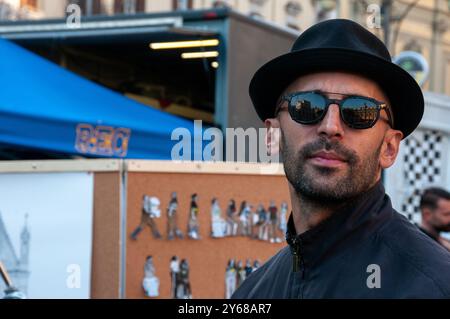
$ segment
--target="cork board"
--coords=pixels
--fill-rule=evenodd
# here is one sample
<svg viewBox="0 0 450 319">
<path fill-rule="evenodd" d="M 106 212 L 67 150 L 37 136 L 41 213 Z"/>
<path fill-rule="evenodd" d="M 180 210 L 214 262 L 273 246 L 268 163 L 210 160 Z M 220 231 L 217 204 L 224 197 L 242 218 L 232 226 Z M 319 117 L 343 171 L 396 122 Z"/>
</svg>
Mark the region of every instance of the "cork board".
<svg viewBox="0 0 450 319">
<path fill-rule="evenodd" d="M 261 202 L 267 210 L 270 200 L 275 200 L 278 209 L 282 201 L 290 202 L 287 183 L 285 177 L 281 175 L 209 174 L 145 172 L 129 172 L 127 184 L 127 214 L 126 271 L 125 298 L 146 298 L 142 286 L 145 260 L 148 255 L 153 255 L 156 274 L 160 282 L 159 290 L 160 298 L 170 298 L 170 258 L 176 254 L 180 259 L 187 258 L 190 269 L 190 280 L 193 298 L 225 298 L 225 270 L 229 259 L 243 260 L 244 264 L 246 259 L 265 261 L 286 245 L 284 241 L 278 244 L 242 237 L 211 238 L 209 234 L 211 229 L 211 198 L 217 197 L 224 217 L 229 199 L 235 199 L 238 210 L 242 200 L 247 200 L 255 207 Z M 186 233 L 191 194 L 198 193 L 198 199 L 201 240 L 183 239 L 167 240 L 166 231 L 167 223 L 166 210 L 173 190 L 178 193 L 178 226 L 182 232 Z M 143 230 L 136 241 L 130 240 L 130 235 L 140 222 L 142 199 L 143 194 L 159 197 L 161 204 L 161 218 L 155 219 L 160 233 L 164 236 L 162 240 L 153 239 L 149 227 Z"/>
</svg>

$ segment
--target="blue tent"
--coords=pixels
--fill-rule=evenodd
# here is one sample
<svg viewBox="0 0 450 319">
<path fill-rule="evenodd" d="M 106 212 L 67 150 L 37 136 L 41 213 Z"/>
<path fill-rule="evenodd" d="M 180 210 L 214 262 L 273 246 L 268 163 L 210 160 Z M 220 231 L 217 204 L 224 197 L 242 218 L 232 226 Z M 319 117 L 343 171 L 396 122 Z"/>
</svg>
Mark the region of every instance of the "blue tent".
<svg viewBox="0 0 450 319">
<path fill-rule="evenodd" d="M 170 159 L 172 147 L 177 141 L 171 141 L 171 133 L 175 128 L 182 127 L 194 132 L 194 123 L 138 103 L 62 68 L 53 63 L 6 40 L 0 38 L 0 86 L 1 90 L 0 101 L 0 143 L 14 147 L 31 148 L 61 153 L 87 156 L 146 159 Z"/>
</svg>

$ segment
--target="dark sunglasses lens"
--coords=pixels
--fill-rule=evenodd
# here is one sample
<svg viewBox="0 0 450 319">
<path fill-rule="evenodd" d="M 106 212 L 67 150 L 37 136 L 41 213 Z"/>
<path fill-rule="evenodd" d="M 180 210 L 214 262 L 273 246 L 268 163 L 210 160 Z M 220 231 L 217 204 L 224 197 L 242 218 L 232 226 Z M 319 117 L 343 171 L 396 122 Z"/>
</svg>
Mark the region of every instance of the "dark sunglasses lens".
<svg viewBox="0 0 450 319">
<path fill-rule="evenodd" d="M 293 120 L 300 123 L 305 124 L 310 124 L 317 123 L 322 117 L 325 111 L 326 107 L 326 102 L 323 96 L 316 93 L 300 93 L 293 96 L 290 101 L 289 108 L 289 112 Z"/>
<path fill-rule="evenodd" d="M 342 107 L 342 117 L 344 122 L 349 126 L 353 128 L 358 128 L 362 129 L 371 127 L 376 121 L 378 117 L 378 107 L 376 103 L 370 100 L 362 98 L 348 98 L 343 102 Z"/>
</svg>

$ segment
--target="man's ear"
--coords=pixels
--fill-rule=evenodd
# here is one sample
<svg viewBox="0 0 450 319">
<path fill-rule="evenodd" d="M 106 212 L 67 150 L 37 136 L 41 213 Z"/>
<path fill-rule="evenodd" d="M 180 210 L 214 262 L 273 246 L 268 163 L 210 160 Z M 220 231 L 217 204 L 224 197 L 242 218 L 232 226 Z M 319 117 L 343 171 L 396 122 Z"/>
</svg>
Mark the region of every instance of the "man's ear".
<svg viewBox="0 0 450 319">
<path fill-rule="evenodd" d="M 422 207 L 422 219 L 427 222 L 428 222 L 432 215 L 432 211 L 428 207 L 424 207 L 423 209 Z"/>
<path fill-rule="evenodd" d="M 279 120 L 276 118 L 271 118 L 265 120 L 266 133 L 265 140 L 267 151 L 269 156 L 273 156 L 277 154 L 279 154 L 280 148 L 280 139 L 281 135 L 280 126 Z"/>
<path fill-rule="evenodd" d="M 400 144 L 404 134 L 400 131 L 392 129 L 388 129 L 385 134 L 383 143 L 380 155 L 380 166 L 384 169 L 388 168 L 393 165 L 399 152 Z"/>
</svg>

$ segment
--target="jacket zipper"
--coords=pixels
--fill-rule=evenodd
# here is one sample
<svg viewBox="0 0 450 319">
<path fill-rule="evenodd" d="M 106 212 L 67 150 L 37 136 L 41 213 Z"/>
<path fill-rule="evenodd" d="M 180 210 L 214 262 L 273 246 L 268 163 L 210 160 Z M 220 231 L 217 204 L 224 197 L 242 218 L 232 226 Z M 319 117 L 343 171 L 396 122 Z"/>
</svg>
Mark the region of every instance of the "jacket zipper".
<svg viewBox="0 0 450 319">
<path fill-rule="evenodd" d="M 293 262 L 293 272 L 298 273 L 301 269 L 301 278 L 304 279 L 304 261 L 302 257 L 302 245 L 301 240 L 297 238 L 293 238 L 292 242 L 292 246 Z"/>
</svg>

